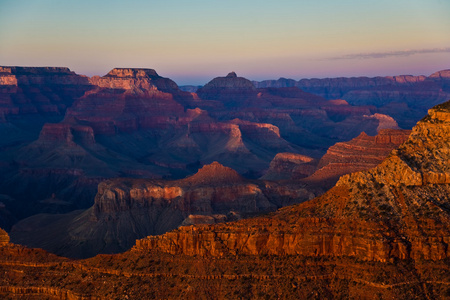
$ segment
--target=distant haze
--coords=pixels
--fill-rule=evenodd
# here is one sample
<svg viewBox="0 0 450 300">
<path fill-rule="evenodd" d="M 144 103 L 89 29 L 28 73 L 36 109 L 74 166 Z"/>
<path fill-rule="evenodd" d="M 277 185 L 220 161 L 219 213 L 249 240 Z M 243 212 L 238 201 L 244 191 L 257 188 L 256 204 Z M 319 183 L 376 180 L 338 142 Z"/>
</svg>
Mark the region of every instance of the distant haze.
<svg viewBox="0 0 450 300">
<path fill-rule="evenodd" d="M 231 71 L 253 80 L 276 79 L 280 77 L 288 77 L 296 79 L 316 77 L 396 75 L 403 74 L 428 75 L 437 70 L 450 68 L 450 0 L 385 0 L 371 1 L 349 0 L 282 0 L 278 1 L 252 0 L 190 0 L 150 1 L 86 0 L 68 1 L 46 0 L 0 0 L 0 65 L 43 66 L 66 66 L 81 75 L 103 75 L 115 67 L 139 67 L 154 68 L 161 76 L 173 78 L 178 84 L 204 84 L 215 76 L 224 76 Z"/>
</svg>

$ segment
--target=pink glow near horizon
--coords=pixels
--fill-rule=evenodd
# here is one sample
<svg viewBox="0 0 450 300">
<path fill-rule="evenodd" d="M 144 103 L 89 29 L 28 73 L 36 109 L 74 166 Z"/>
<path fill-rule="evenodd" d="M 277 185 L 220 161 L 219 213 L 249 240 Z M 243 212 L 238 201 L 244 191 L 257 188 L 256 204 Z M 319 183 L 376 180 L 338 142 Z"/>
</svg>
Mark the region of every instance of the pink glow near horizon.
<svg viewBox="0 0 450 300">
<path fill-rule="evenodd" d="M 0 65 L 45 66 L 66 66 L 80 74 L 102 76 L 115 67 L 134 67 L 153 68 L 162 76 L 171 78 L 181 85 L 188 84 L 203 85 L 214 77 L 226 75 L 229 71 L 236 71 L 238 75 L 254 80 L 275 79 L 282 77 L 297 79 L 316 77 L 410 75 L 429 75 L 436 71 L 450 68 L 450 2 L 439 0 L 408 0 L 367 2 L 354 0 L 336 2 L 331 0 L 315 1 L 282 0 L 277 2 L 249 0 L 211 1 L 206 0 L 159 2 L 135 0 L 125 2 L 113 0 L 86 1 L 25 0 L 0 2 Z"/>
</svg>

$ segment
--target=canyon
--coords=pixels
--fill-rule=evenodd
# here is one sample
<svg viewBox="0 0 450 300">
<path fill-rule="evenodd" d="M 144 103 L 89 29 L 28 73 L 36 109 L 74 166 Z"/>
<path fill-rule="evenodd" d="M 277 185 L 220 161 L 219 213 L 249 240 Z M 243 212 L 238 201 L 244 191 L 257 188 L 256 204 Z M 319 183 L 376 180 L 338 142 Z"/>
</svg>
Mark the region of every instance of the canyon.
<svg viewBox="0 0 450 300">
<path fill-rule="evenodd" d="M 232 254 L 261 255 L 347 256 L 363 260 L 385 262 L 391 259 L 431 260 L 436 261 L 447 259 L 450 255 L 447 245 L 450 241 L 450 226 L 448 213 L 450 178 L 449 162 L 450 110 L 450 101 L 429 110 L 429 114 L 413 128 L 410 136 L 379 165 L 371 169 L 342 176 L 334 187 L 323 195 L 305 203 L 283 208 L 265 218 L 246 220 L 228 224 L 199 226 L 195 228 L 183 227 L 172 232 L 138 241 L 135 250 L 140 251 L 155 249 L 173 254 L 202 255 L 222 256 Z"/>
<path fill-rule="evenodd" d="M 265 215 L 226 223 L 188 225 L 158 236 L 151 236 L 138 240 L 132 249 L 121 254 L 101 255 L 85 260 L 71 260 L 53 255 L 38 249 L 29 249 L 11 243 L 5 230 L 0 232 L 1 269 L 6 275 L 0 278 L 0 295 L 15 298 L 27 296 L 56 299 L 106 299 L 121 296 L 131 298 L 195 298 L 199 296 L 207 298 L 313 298 L 367 298 L 430 299 L 447 298 L 450 294 L 449 260 L 450 224 L 449 219 L 450 171 L 449 167 L 450 101 L 433 107 L 415 126 L 407 139 L 374 168 L 342 176 L 334 187 L 322 195 L 306 202 L 285 207 Z M 204 182 L 207 186 L 242 181 L 241 175 L 216 163 L 202 168 L 197 175 L 182 180 L 187 186 Z M 404 139 L 404 132 L 387 134 L 382 132 L 378 142 L 396 142 Z M 110 204 L 99 207 L 99 211 L 119 211 L 114 205 L 126 205 L 116 197 Z M 283 156 L 308 163 L 305 157 Z M 221 169 L 217 180 L 209 175 Z M 357 141 L 374 140 L 363 135 Z M 117 188 L 123 189 L 122 183 L 116 182 Z M 169 189 L 163 193 L 167 195 L 174 193 Z"/>
<path fill-rule="evenodd" d="M 0 71 L 0 97 L 1 101 L 0 138 L 0 195 L 9 201 L 1 201 L 2 226 L 9 230 L 17 221 L 39 213 L 67 213 L 79 209 L 87 209 L 93 205 L 98 184 L 109 178 L 146 178 L 179 179 L 194 174 L 202 166 L 216 161 L 235 170 L 246 178 L 255 179 L 264 175 L 272 159 L 279 153 L 293 153 L 319 159 L 332 144 L 357 137 L 362 131 L 375 135 L 380 124 L 387 124 L 372 106 L 353 106 L 344 101 L 331 101 L 303 91 L 296 87 L 256 89 L 250 81 L 233 73 L 214 79 L 197 93 L 181 91 L 173 80 L 160 76 L 155 70 L 116 68 L 104 76 L 89 77 L 75 74 L 67 68 L 2 67 Z"/>
<path fill-rule="evenodd" d="M 335 183 L 341 175 L 373 167 L 384 159 L 408 135 L 399 131 L 399 116 L 410 114 L 409 108 L 385 112 L 371 102 L 352 103 L 348 100 L 323 98 L 331 95 L 312 94 L 295 86 L 260 86 L 232 72 L 225 76 L 215 78 L 195 92 L 182 91 L 173 80 L 160 76 L 154 69 L 115 68 L 103 76 L 86 77 L 75 73 L 66 68 L 1 67 L 0 72 L 0 97 L 1 101 L 0 138 L 0 225 L 10 233 L 13 241 L 72 257 L 87 257 L 102 253 L 118 253 L 130 248 L 135 240 L 151 234 L 160 234 L 176 228 L 182 224 L 217 223 L 265 213 L 287 205 L 303 202 L 323 193 Z M 198 185 L 187 188 L 183 180 L 216 163 L 222 167 L 236 170 L 242 181 L 226 185 L 214 193 L 237 199 L 249 189 L 256 191 L 252 204 L 231 206 L 224 210 L 216 203 L 210 203 L 200 194 L 211 195 L 212 191 Z M 381 87 L 389 82 L 396 87 L 410 87 L 412 92 L 422 93 L 427 86 L 433 92 L 437 85 L 445 92 L 448 72 L 442 71 L 427 77 L 414 78 L 406 76 L 355 83 L 345 83 L 350 87 Z M 182 190 L 181 195 L 167 198 L 147 193 L 151 186 L 178 188 Z M 125 205 L 112 205 L 106 212 L 104 203 L 115 202 L 103 194 L 114 195 L 118 190 Z M 424 107 L 438 101 L 427 91 L 420 103 Z M 132 200 L 131 190 L 143 195 L 139 201 Z M 419 91 L 414 85 L 433 81 Z M 188 202 L 195 203 L 193 210 L 185 208 Z M 348 81 L 337 79 L 332 84 L 343 84 Z M 88 233 L 82 228 L 97 228 Z"/>
</svg>

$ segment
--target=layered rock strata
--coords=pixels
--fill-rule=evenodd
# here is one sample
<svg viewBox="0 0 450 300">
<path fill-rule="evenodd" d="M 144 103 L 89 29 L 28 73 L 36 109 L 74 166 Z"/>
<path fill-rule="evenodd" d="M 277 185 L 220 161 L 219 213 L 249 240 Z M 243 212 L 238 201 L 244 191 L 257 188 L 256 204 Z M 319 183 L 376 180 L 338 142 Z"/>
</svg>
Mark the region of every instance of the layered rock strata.
<svg viewBox="0 0 450 300">
<path fill-rule="evenodd" d="M 4 230 L 0 228 L 0 247 L 4 246 L 8 244 L 10 240 L 9 235 Z"/>
<path fill-rule="evenodd" d="M 327 99 L 346 99 L 350 104 L 357 105 L 373 105 L 377 107 L 380 113 L 392 115 L 399 124 L 401 128 L 410 128 L 426 113 L 427 109 L 434 105 L 441 103 L 450 98 L 450 81 L 449 70 L 443 70 L 434 73 L 429 76 L 416 76 L 408 75 L 377 77 L 370 78 L 366 77 L 309 79 L 302 79 L 298 81 L 290 79 L 281 78 L 277 80 L 270 80 L 259 82 L 253 82 L 257 88 L 278 87 L 297 87 L 307 92 L 321 96 Z"/>
<path fill-rule="evenodd" d="M 340 176 L 351 173 L 373 168 L 382 162 L 389 154 L 393 150 L 406 141 L 411 131 L 407 130 L 383 129 L 375 136 L 369 136 L 363 132 L 357 137 L 347 142 L 341 142 L 334 145 L 328 149 L 326 154 L 321 158 L 314 173 L 304 180 L 312 183 L 314 182 L 323 184 L 327 183 L 330 187 L 336 183 Z"/>
<path fill-rule="evenodd" d="M 87 91 L 93 88 L 87 77 L 78 75 L 66 68 L 60 67 L 0 67 L 0 115 L 15 119 L 22 119 L 29 115 L 40 115 L 46 118 L 50 116 L 63 116 L 67 108 L 70 107 L 75 99 L 81 96 Z"/>
<path fill-rule="evenodd" d="M 429 115 L 415 126 L 408 140 L 403 144 L 376 168 L 342 177 L 336 186 L 323 196 L 296 206 L 285 208 L 267 217 L 241 221 L 224 225 L 184 227 L 161 236 L 152 236 L 136 242 L 135 251 L 144 252 L 154 249 L 168 253 L 206 256 L 247 255 L 300 255 L 316 257 L 352 257 L 362 260 L 386 262 L 394 259 L 440 261 L 450 258 L 450 250 L 447 246 L 450 242 L 450 226 L 448 209 L 450 190 L 449 162 L 450 158 L 450 101 L 430 110 Z"/>
<path fill-rule="evenodd" d="M 269 168 L 266 173 L 261 179 L 271 180 L 294 179 L 298 179 L 306 177 L 312 174 L 316 169 L 317 161 L 310 157 L 299 154 L 291 153 L 278 153 L 271 162 Z"/>
<path fill-rule="evenodd" d="M 161 234 L 174 229 L 184 222 L 195 222 L 200 219 L 199 223 L 221 222 L 239 219 L 242 216 L 249 216 L 275 210 L 279 207 L 308 200 L 314 197 L 313 193 L 303 188 L 303 184 L 282 185 L 277 183 L 246 180 L 235 171 L 215 162 L 202 168 L 196 174 L 181 180 L 171 181 L 134 179 L 123 179 L 107 180 L 99 184 L 94 206 L 87 211 L 70 213 L 66 215 L 39 215 L 23 220 L 14 226 L 11 233 L 14 242 L 46 249 L 54 253 L 74 257 L 86 257 L 101 253 L 107 253 L 124 251 L 133 245 L 136 239 L 152 234 Z M 223 217 L 206 218 L 222 213 Z"/>
<path fill-rule="evenodd" d="M 0 277 L 0 297 L 56 297 L 62 299 L 97 299 L 102 297 L 113 298 L 119 296 L 138 299 L 147 298 L 194 298 L 200 294 L 215 298 L 318 298 L 369 298 L 373 297 L 407 299 L 438 299 L 448 297 L 450 279 L 448 269 L 450 235 L 449 208 L 450 183 L 448 177 L 450 122 L 450 102 L 434 108 L 413 130 L 409 139 L 376 168 L 342 177 L 337 186 L 323 196 L 296 206 L 288 207 L 266 216 L 226 224 L 187 226 L 161 236 L 139 240 L 131 251 L 118 255 L 101 255 L 88 260 L 72 261 L 50 255 L 41 250 L 28 249 L 7 243 L 7 234 L 0 230 L 1 268 L 5 275 Z M 209 166 L 194 180 L 186 180 L 187 185 L 201 180 L 211 185 L 210 171 L 218 166 Z M 238 182 L 239 176 L 232 172 L 224 172 L 219 179 L 226 182 Z"/>
</svg>

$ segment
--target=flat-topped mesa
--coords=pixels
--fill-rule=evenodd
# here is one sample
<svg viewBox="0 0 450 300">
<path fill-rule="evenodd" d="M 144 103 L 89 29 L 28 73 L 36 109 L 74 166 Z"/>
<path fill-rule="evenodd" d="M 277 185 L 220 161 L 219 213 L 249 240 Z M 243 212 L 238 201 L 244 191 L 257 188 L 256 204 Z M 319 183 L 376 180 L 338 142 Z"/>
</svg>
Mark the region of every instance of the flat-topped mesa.
<svg viewBox="0 0 450 300">
<path fill-rule="evenodd" d="M 186 183 L 193 185 L 210 185 L 227 183 L 240 182 L 244 180 L 236 171 L 219 163 L 216 161 L 208 165 L 205 165 L 195 174 L 180 181 Z"/>
<path fill-rule="evenodd" d="M 175 82 L 170 79 L 159 76 L 156 71 L 152 69 L 134 68 L 115 68 L 103 77 L 93 76 L 90 80 L 91 83 L 99 87 L 104 88 L 120 89 L 136 91 L 146 91 L 152 93 L 152 94 L 162 92 L 175 94 L 177 95 L 182 93 Z"/>
<path fill-rule="evenodd" d="M 217 77 L 212 80 L 204 86 L 196 91 L 198 95 L 201 99 L 219 100 L 231 102 L 233 101 L 246 99 L 250 97 L 255 97 L 257 93 L 256 89 L 251 81 L 247 79 L 242 77 L 238 77 L 235 72 L 230 72 L 227 76 L 223 77 Z"/>
<path fill-rule="evenodd" d="M 66 67 L 16 67 L 0 66 L 0 86 L 3 85 L 40 85 L 44 84 L 49 85 L 66 85 L 83 86 L 90 85 L 88 81 L 88 77 L 83 75 L 78 75 Z"/>
<path fill-rule="evenodd" d="M 434 73 L 429 76 L 428 78 L 432 80 L 437 80 L 435 79 L 444 80 L 450 80 L 450 69 L 446 69 L 448 70 L 442 70 Z"/>
<path fill-rule="evenodd" d="M 392 84 L 407 85 L 425 81 L 427 77 L 422 75 L 417 76 L 409 75 L 400 75 L 396 76 L 387 76 L 386 78 L 390 80 L 392 80 Z"/>
<path fill-rule="evenodd" d="M 363 116 L 370 119 L 376 119 L 378 122 L 377 132 L 384 129 L 400 129 L 397 122 L 391 116 L 383 114 L 377 113 L 374 114 L 369 116 Z"/>
<path fill-rule="evenodd" d="M 151 78 L 155 77 L 157 78 L 161 78 L 154 69 L 138 68 L 115 68 L 109 72 L 105 77 L 112 77 L 131 78 L 135 78 L 146 77 Z"/>
<path fill-rule="evenodd" d="M 71 71 L 69 68 L 65 67 L 22 67 L 14 66 L 10 67 L 6 66 L 0 66 L 0 75 L 8 74 L 17 75 L 39 75 L 60 74 L 75 75 L 75 72 Z"/>
<path fill-rule="evenodd" d="M 0 228 L 0 247 L 2 247 L 6 245 L 10 242 L 10 238 L 6 231 L 4 231 L 4 230 Z"/>
<path fill-rule="evenodd" d="M 73 146 L 75 145 L 75 142 L 86 144 L 95 144 L 95 139 L 94 132 L 92 128 L 88 126 L 78 125 L 74 125 L 67 123 L 45 123 L 40 133 L 39 138 L 39 142 L 43 143 L 62 142 L 66 143 Z"/>
<path fill-rule="evenodd" d="M 260 138 L 268 139 L 268 137 L 272 135 L 278 138 L 280 138 L 281 137 L 279 128 L 276 126 L 272 124 L 266 123 L 259 123 L 247 121 L 236 118 L 230 121 L 229 122 L 229 123 L 239 125 L 239 128 L 244 132 L 253 135 L 259 135 L 262 137 Z"/>
<path fill-rule="evenodd" d="M 66 109 L 72 105 L 73 101 L 81 96 L 87 91 L 93 88 L 87 76 L 78 75 L 67 68 L 63 67 L 10 67 L 0 66 L 0 99 L 1 104 L 0 111 L 0 115 L 4 115 L 8 119 L 10 115 L 14 118 L 26 118 L 30 115 L 40 115 L 46 118 L 52 116 L 61 116 L 65 114 Z"/>
</svg>

